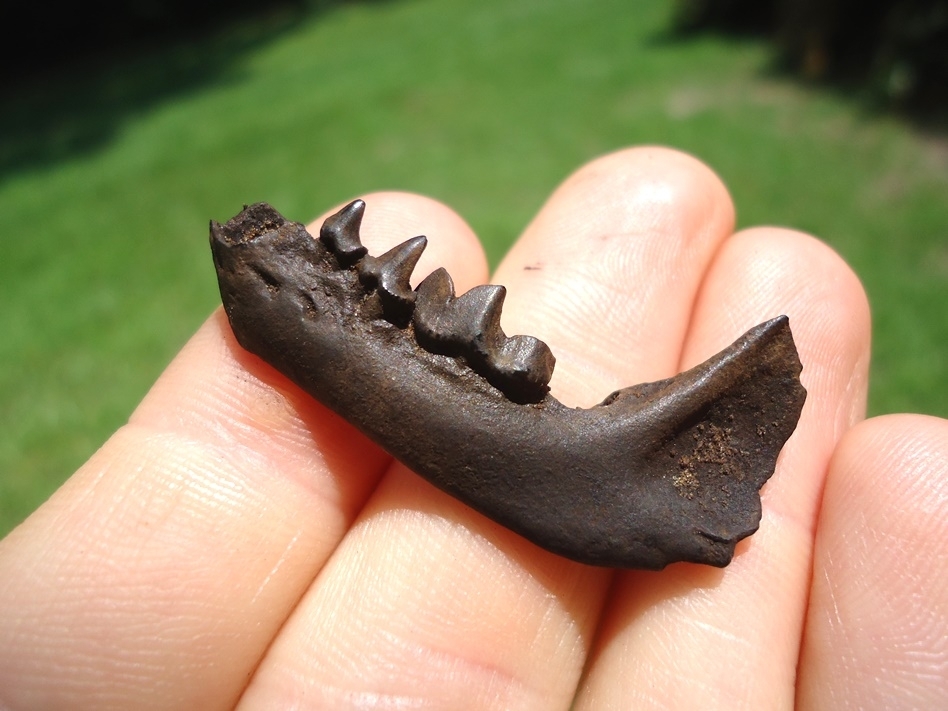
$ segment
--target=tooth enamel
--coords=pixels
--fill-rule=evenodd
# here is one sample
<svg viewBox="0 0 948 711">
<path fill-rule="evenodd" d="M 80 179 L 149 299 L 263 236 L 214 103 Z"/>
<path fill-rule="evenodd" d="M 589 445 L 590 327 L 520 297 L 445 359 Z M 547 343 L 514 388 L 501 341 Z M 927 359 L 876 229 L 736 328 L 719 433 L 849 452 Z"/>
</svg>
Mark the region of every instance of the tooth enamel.
<svg viewBox="0 0 948 711">
<path fill-rule="evenodd" d="M 454 298 L 454 288 L 452 279 L 444 268 L 439 268 L 427 276 L 419 285 L 416 291 L 415 307 L 413 318 L 416 336 L 420 345 L 433 352 L 454 355 L 459 354 L 458 341 L 454 330 L 450 306 Z"/>
<path fill-rule="evenodd" d="M 495 349 L 506 339 L 500 326 L 500 318 L 506 290 L 502 285 L 484 285 L 475 287 L 456 299 L 451 305 L 454 329 L 464 342 L 463 346 L 467 356 L 488 361 Z"/>
<path fill-rule="evenodd" d="M 418 287 L 413 321 L 419 343 L 428 350 L 444 354 L 465 356 L 473 367 L 488 360 L 494 348 L 503 342 L 504 336 L 500 328 L 500 313 L 505 293 L 504 287 L 489 285 L 475 287 L 460 297 L 455 298 L 453 284 L 449 275 L 444 269 L 439 269 L 427 277 Z"/>
<path fill-rule="evenodd" d="M 547 392 L 555 361 L 546 343 L 529 336 L 506 337 L 500 325 L 502 308 L 506 294 L 505 287 L 497 285 L 478 285 L 456 298 L 452 279 L 444 268 L 439 268 L 427 276 L 414 292 L 410 285 L 410 277 L 428 242 L 424 236 L 409 239 L 378 257 L 372 257 L 361 243 L 359 232 L 365 208 L 364 201 L 356 200 L 325 221 L 320 232 L 320 239 L 336 257 L 342 268 L 356 264 L 359 279 L 368 293 L 375 292 L 381 305 L 381 316 L 396 326 L 404 327 L 413 322 L 417 343 L 430 352 L 463 358 L 469 366 L 510 397 L 520 401 L 539 401 Z"/>
<path fill-rule="evenodd" d="M 403 242 L 379 257 L 366 256 L 359 265 L 359 274 L 363 282 L 378 292 L 386 317 L 397 322 L 406 321 L 410 317 L 416 296 L 410 285 L 410 276 L 427 244 L 427 240 L 423 235 Z"/>
<path fill-rule="evenodd" d="M 357 263 L 367 252 L 367 248 L 361 244 L 359 232 L 366 204 L 361 200 L 355 200 L 325 221 L 320 231 L 320 239 L 336 256 L 340 266 L 347 267 Z"/>
<path fill-rule="evenodd" d="M 491 360 L 491 366 L 498 379 L 505 383 L 499 388 L 509 395 L 514 391 L 522 398 L 539 398 L 548 391 L 548 386 L 555 364 L 555 358 L 546 343 L 534 337 L 522 335 L 517 335 L 507 339 L 500 348 L 496 349 Z"/>
</svg>

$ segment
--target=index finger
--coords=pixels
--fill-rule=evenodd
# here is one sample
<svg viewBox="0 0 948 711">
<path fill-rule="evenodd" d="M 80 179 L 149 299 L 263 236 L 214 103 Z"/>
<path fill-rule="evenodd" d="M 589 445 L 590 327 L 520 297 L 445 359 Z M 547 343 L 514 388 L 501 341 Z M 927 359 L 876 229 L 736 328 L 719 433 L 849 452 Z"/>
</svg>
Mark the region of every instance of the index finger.
<svg viewBox="0 0 948 711">
<path fill-rule="evenodd" d="M 220 310 L 208 320 L 167 370 L 125 426 L 39 510 L 0 544 L 0 707 L 52 706 L 71 709 L 231 708 L 276 631 L 342 537 L 390 459 L 341 419 L 299 391 L 286 378 L 238 347 Z M 374 208 L 363 224 L 366 241 L 376 252 L 426 228 L 433 235 L 420 271 L 446 264 L 464 288 L 482 281 L 487 267 L 480 247 L 465 223 L 439 203 L 417 196 L 384 194 L 369 197 Z"/>
</svg>

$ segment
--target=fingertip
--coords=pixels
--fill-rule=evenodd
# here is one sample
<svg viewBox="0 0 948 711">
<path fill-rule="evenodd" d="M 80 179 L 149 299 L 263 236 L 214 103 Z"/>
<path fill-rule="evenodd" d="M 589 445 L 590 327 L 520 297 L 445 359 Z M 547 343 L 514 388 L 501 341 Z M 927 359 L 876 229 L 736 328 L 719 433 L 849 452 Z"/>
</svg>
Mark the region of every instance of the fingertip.
<svg viewBox="0 0 948 711">
<path fill-rule="evenodd" d="M 823 708 L 828 700 L 854 708 L 906 707 L 941 708 L 948 700 L 943 671 L 948 665 L 948 570 L 943 561 L 948 535 L 948 421 L 921 415 L 890 415 L 861 422 L 843 437 L 831 462 L 821 512 L 804 646 L 801 657 L 799 690 L 802 708 Z"/>
<path fill-rule="evenodd" d="M 860 279 L 841 255 L 825 242 L 807 233 L 782 227 L 756 227 L 740 231 L 733 238 L 733 249 L 743 251 L 749 270 L 759 272 L 758 284 L 762 300 L 778 290 L 800 301 L 801 313 L 810 314 L 815 322 L 825 323 L 829 328 L 844 320 L 860 331 L 868 332 L 870 320 L 868 300 Z"/>
<path fill-rule="evenodd" d="M 550 198 L 498 268 L 493 280 L 508 287 L 503 327 L 511 332 L 532 334 L 549 344 L 559 362 L 551 383 L 555 396 L 574 404 L 591 405 L 601 399 L 600 388 L 605 392 L 642 380 L 656 380 L 674 374 L 694 298 L 711 258 L 733 228 L 733 206 L 725 187 L 712 171 L 689 155 L 657 146 L 625 149 L 597 158 L 568 177 Z"/>
<path fill-rule="evenodd" d="M 868 300 L 859 278 L 845 260 L 825 242 L 806 233 L 781 227 L 754 227 L 737 232 L 723 247 L 713 268 L 725 274 L 726 282 L 739 281 L 742 289 L 741 298 L 748 312 L 761 309 L 772 309 L 776 301 L 785 303 L 789 311 L 792 307 L 798 319 L 806 319 L 829 330 L 843 321 L 856 330 L 868 333 L 870 322 Z"/>
<path fill-rule="evenodd" d="M 606 234 L 627 239 L 661 234 L 672 240 L 676 249 L 681 241 L 700 243 L 721 234 L 730 234 L 734 224 L 734 206 L 726 186 L 710 168 L 692 156 L 673 149 L 655 146 L 625 148 L 594 159 L 570 175 L 556 190 L 512 251 L 538 251 L 535 242 L 542 240 L 555 251 L 571 250 L 581 253 L 590 249 L 590 237 Z M 596 249 L 601 252 L 602 245 L 596 243 Z"/>
<path fill-rule="evenodd" d="M 605 201 L 630 201 L 637 204 L 646 202 L 673 212 L 681 212 L 687 202 L 688 210 L 721 227 L 733 229 L 735 210 L 729 191 L 721 179 L 709 166 L 690 154 L 668 147 L 648 145 L 625 148 L 599 157 L 583 166 L 567 179 L 559 189 L 582 193 L 588 190 L 596 197 L 602 196 L 604 191 L 614 193 Z"/>
<path fill-rule="evenodd" d="M 935 544 L 937 549 L 944 550 L 948 541 L 948 468 L 948 421 L 932 416 L 913 414 L 892 414 L 869 419 L 850 429 L 842 439 L 831 461 L 826 506 L 833 506 L 846 501 L 861 501 L 872 506 L 872 516 L 884 521 L 889 532 L 896 528 L 907 533 L 924 531 L 924 535 L 912 535 L 916 544 L 926 547 Z M 834 515 L 850 515 L 855 513 L 853 506 L 841 506 Z M 932 540 L 931 524 L 936 524 L 936 540 Z"/>
</svg>

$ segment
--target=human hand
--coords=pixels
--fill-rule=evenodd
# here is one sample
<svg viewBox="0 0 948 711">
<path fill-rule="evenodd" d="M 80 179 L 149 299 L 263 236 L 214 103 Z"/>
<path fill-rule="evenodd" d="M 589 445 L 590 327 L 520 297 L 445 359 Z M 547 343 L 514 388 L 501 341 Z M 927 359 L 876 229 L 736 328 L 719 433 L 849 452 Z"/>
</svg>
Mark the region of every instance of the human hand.
<svg viewBox="0 0 948 711">
<path fill-rule="evenodd" d="M 264 363 L 240 349 L 220 311 L 199 330 L 121 430 L 44 505 L 0 545 L 0 707 L 81 709 L 360 708 L 625 709 L 629 708 L 948 707 L 948 573 L 943 554 L 948 538 L 948 422 L 919 416 L 890 416 L 856 425 L 864 411 L 869 350 L 869 312 L 859 281 L 833 252 L 810 236 L 765 227 L 734 234 L 731 199 L 716 177 L 690 157 L 648 147 L 607 156 L 581 169 L 556 191 L 493 277 L 508 288 L 503 318 L 505 332 L 537 335 L 558 357 L 552 392 L 566 404 L 590 406 L 618 387 L 668 377 L 705 359 L 764 318 L 787 313 L 803 362 L 808 398 L 800 423 L 763 492 L 763 521 L 725 570 L 678 563 L 661 572 L 617 572 L 587 567 L 547 553 L 480 516 L 406 470 Z M 444 206 L 412 194 L 370 195 L 362 235 L 372 255 L 421 232 L 430 237 L 415 282 L 436 266 L 446 266 L 460 293 L 488 277 L 483 252 L 467 226 Z"/>
</svg>

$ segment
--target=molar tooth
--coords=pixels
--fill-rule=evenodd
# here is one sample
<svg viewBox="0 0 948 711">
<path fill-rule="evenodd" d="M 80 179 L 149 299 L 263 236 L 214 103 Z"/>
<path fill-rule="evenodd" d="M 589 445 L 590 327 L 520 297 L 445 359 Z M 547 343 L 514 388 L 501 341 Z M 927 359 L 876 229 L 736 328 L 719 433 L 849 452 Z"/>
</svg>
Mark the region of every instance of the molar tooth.
<svg viewBox="0 0 948 711">
<path fill-rule="evenodd" d="M 420 345 L 433 352 L 454 355 L 459 354 L 458 341 L 452 328 L 452 313 L 450 307 L 454 299 L 454 288 L 452 279 L 444 268 L 439 268 L 427 276 L 416 289 L 415 307 L 412 321 L 415 326 L 416 337 Z"/>
<path fill-rule="evenodd" d="M 438 352 L 486 358 L 493 346 L 502 341 L 504 337 L 499 324 L 501 308 L 506 290 L 501 286 L 488 285 L 475 287 L 455 299 L 453 283 L 448 273 L 442 267 L 426 277 L 417 289 L 414 319 L 417 334 L 422 341 L 435 348 Z"/>
<path fill-rule="evenodd" d="M 320 231 L 320 239 L 336 256 L 339 263 L 342 267 L 347 267 L 359 261 L 367 252 L 367 248 L 361 244 L 359 232 L 366 204 L 361 200 L 355 200 L 325 221 Z"/>
<path fill-rule="evenodd" d="M 505 340 L 501 346 L 494 350 L 489 365 L 492 372 L 489 379 L 510 398 L 519 401 L 539 401 L 549 390 L 548 384 L 551 378 L 555 363 L 555 358 L 546 343 L 532 336 L 516 335 Z"/>
<path fill-rule="evenodd" d="M 539 402 L 546 395 L 555 360 L 548 346 L 538 339 L 528 336 L 506 337 L 500 325 L 501 313 L 506 291 L 502 285 L 479 285 L 455 299 L 453 284 L 447 272 L 439 268 L 418 286 L 413 319 L 417 341 L 427 350 L 447 355 L 464 357 L 468 365 L 513 400 L 520 402 Z"/>
<path fill-rule="evenodd" d="M 440 267 L 429 274 L 417 287 L 417 294 L 419 306 L 423 300 L 428 308 L 442 307 L 454 299 L 454 287 L 452 278 L 445 268 Z"/>
<path fill-rule="evenodd" d="M 493 351 L 507 339 L 500 328 L 500 317 L 506 290 L 502 285 L 485 285 L 475 287 L 455 299 L 453 285 L 446 271 L 439 269 L 424 280 L 419 286 L 417 292 L 414 317 L 416 336 L 423 347 L 434 352 L 455 356 L 464 356 L 473 369 L 483 374 L 490 368 L 489 363 L 493 356 Z"/>
<path fill-rule="evenodd" d="M 494 350 L 502 344 L 506 338 L 500 326 L 501 312 L 506 293 L 505 287 L 498 285 L 482 285 L 473 288 L 456 299 L 450 306 L 452 312 L 453 328 L 462 342 L 466 355 L 486 361 L 491 359 Z"/>
</svg>

